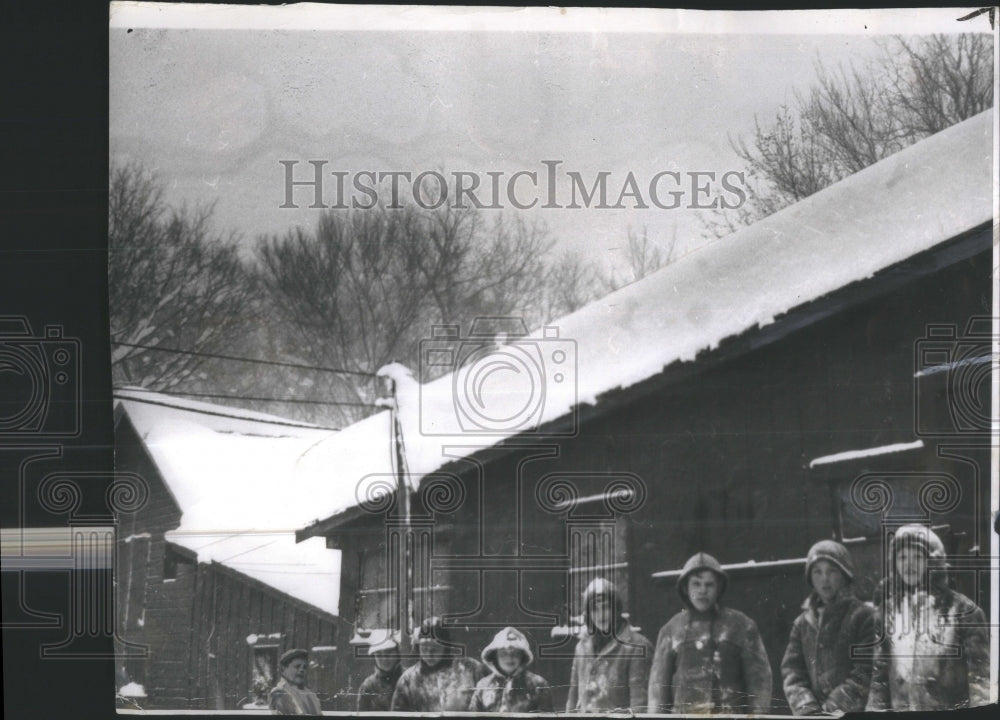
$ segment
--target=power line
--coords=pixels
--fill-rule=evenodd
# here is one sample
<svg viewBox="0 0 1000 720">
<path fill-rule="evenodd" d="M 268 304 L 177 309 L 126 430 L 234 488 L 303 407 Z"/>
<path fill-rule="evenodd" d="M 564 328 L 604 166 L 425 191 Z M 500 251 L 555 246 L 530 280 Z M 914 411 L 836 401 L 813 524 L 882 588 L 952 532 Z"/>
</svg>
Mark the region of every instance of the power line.
<svg viewBox="0 0 1000 720">
<path fill-rule="evenodd" d="M 120 388 L 125 392 L 144 392 L 175 396 L 184 396 L 217 399 L 225 399 L 266 402 L 277 402 L 295 404 L 307 404 L 331 406 L 342 406 L 372 408 L 377 406 L 371 403 L 340 401 L 330 401 L 289 398 L 262 397 L 209 393 L 201 393 L 172 390 L 152 390 L 144 388 Z"/>
<path fill-rule="evenodd" d="M 249 417 L 241 415 L 179 406 L 165 402 L 144 398 L 118 394 L 118 399 L 158 406 L 200 414 L 231 419 L 235 419 L 274 425 L 311 429 L 335 431 L 339 431 L 340 429 L 290 421 L 284 421 Z M 240 409 L 233 408 L 234 412 Z"/>
<path fill-rule="evenodd" d="M 123 342 L 112 339 L 112 344 L 124 347 L 179 354 L 192 356 L 243 362 L 263 365 L 320 371 L 359 376 L 367 378 L 373 378 L 377 375 L 368 372 L 308 365 L 287 362 L 264 360 L 221 354 L 162 347 Z"/>
</svg>

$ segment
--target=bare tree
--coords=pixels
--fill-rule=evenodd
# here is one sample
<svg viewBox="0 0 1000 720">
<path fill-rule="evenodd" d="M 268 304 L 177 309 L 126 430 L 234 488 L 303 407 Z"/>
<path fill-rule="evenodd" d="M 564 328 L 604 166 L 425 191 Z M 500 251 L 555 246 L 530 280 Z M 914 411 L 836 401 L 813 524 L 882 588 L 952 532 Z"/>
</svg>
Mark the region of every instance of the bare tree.
<svg viewBox="0 0 1000 720">
<path fill-rule="evenodd" d="M 661 245 L 649 239 L 647 230 L 644 226 L 641 236 L 631 228 L 628 229 L 625 250 L 626 271 L 622 274 L 614 270 L 600 274 L 599 282 L 605 294 L 640 280 L 673 261 L 677 240 L 677 228 L 674 224 L 669 243 Z"/>
<path fill-rule="evenodd" d="M 547 275 L 544 285 L 544 293 L 540 307 L 543 322 L 548 322 L 555 318 L 568 314 L 582 307 L 602 294 L 601 278 L 592 263 L 587 263 L 577 254 L 567 250 L 552 261 L 548 268 Z"/>
<path fill-rule="evenodd" d="M 380 211 L 323 214 L 314 233 L 296 229 L 281 237 L 264 238 L 258 243 L 259 277 L 276 310 L 275 319 L 282 323 L 277 358 L 345 370 L 347 372 L 300 377 L 314 395 L 336 402 L 363 403 L 371 399 L 371 385 L 363 378 L 411 347 L 417 341 L 416 322 L 429 302 L 419 280 L 421 260 L 415 217 L 409 211 Z M 341 423 L 364 413 L 346 406 L 332 413 Z"/>
<path fill-rule="evenodd" d="M 747 201 L 737 210 L 715 212 L 701 219 L 711 235 L 722 236 L 773 213 L 928 136 L 992 107 L 993 101 L 992 35 L 932 35 L 913 41 L 898 37 L 882 44 L 880 57 L 862 67 L 852 66 L 831 71 L 818 62 L 816 86 L 796 96 L 794 108 L 781 107 L 770 122 L 762 123 L 755 118 L 755 130 L 749 138 L 729 139 L 733 149 L 746 164 Z"/>
<path fill-rule="evenodd" d="M 230 353 L 233 342 L 244 332 L 254 296 L 252 281 L 239 257 L 236 237 L 214 234 L 210 228 L 211 208 L 172 210 L 163 200 L 162 187 L 154 176 L 136 164 L 111 167 L 109 195 L 109 275 L 113 381 L 117 383 L 136 384 L 153 389 L 168 390 L 183 384 L 190 390 L 208 360 L 204 353 Z M 185 349 L 189 354 L 156 351 L 149 348 Z"/>
<path fill-rule="evenodd" d="M 935 35 L 913 42 L 900 38 L 895 38 L 895 46 L 902 61 L 887 66 L 888 73 L 887 80 L 891 103 L 902 110 L 903 127 L 916 138 L 933 134 L 975 115 L 993 106 L 994 97 L 993 58 L 993 37 L 989 35 L 962 34 L 953 36 Z"/>
<path fill-rule="evenodd" d="M 314 233 L 297 230 L 280 237 L 262 238 L 257 247 L 260 280 L 280 315 L 286 340 L 278 356 L 349 371 L 310 378 L 310 392 L 336 402 L 365 404 L 372 400 L 373 385 L 364 377 L 390 361 L 399 361 L 415 369 L 420 368 L 420 341 L 430 337 L 433 325 L 454 324 L 466 329 L 477 316 L 522 316 L 528 326 L 542 323 L 584 297 L 581 285 L 585 278 L 582 264 L 575 275 L 570 261 L 549 262 L 550 243 L 544 229 L 500 216 L 487 224 L 482 214 L 470 209 L 421 210 L 413 206 L 401 209 L 377 208 L 364 211 L 328 212 L 322 216 Z M 344 404 L 332 412 L 337 422 L 348 422 L 368 413 L 364 408 Z M 423 367 L 424 381 L 447 369 Z"/>
</svg>

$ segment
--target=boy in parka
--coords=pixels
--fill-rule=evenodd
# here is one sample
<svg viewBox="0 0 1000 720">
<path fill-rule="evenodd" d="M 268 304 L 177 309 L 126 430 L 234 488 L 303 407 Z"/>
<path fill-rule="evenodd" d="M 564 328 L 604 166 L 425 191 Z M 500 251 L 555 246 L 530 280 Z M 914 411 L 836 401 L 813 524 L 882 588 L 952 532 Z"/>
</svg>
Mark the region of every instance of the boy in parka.
<svg viewBox="0 0 1000 720">
<path fill-rule="evenodd" d="M 772 672 L 761 637 L 755 622 L 741 612 L 719 605 L 726 588 L 727 578 L 716 558 L 704 553 L 697 553 L 685 563 L 677 585 L 677 592 L 686 607 L 663 626 L 658 636 L 649 685 L 649 712 L 657 713 L 765 714 L 769 712 L 772 687 Z"/>
<path fill-rule="evenodd" d="M 479 680 L 487 674 L 486 668 L 476 659 L 454 655 L 450 646 L 451 638 L 440 617 L 433 616 L 424 620 L 414 633 L 413 644 L 417 647 L 420 659 L 417 663 L 403 671 L 397 683 L 390 708 L 391 712 L 417 712 L 430 713 L 467 711 L 474 691 Z"/>
<path fill-rule="evenodd" d="M 794 622 L 781 667 L 784 692 L 794 715 L 858 712 L 863 710 L 867 701 L 871 676 L 871 659 L 863 657 L 874 641 L 874 607 L 854 597 L 851 586 L 854 579 L 853 561 L 846 547 L 832 540 L 823 540 L 813 545 L 807 556 L 805 577 L 812 590 L 803 605 L 803 611 Z M 856 657 L 852 658 L 852 648 L 856 649 Z"/>
<path fill-rule="evenodd" d="M 647 638 L 631 628 L 628 619 L 623 615 L 624 607 L 615 585 L 603 578 L 597 578 L 588 585 L 583 594 L 584 627 L 581 633 L 574 653 L 566 711 L 570 713 L 606 713 L 618 711 L 646 712 L 648 677 L 653 648 Z"/>
<path fill-rule="evenodd" d="M 382 637 L 375 639 L 369 646 L 368 655 L 374 660 L 375 666 L 374 672 L 363 681 L 359 689 L 357 708 L 357 712 L 384 712 L 389 710 L 397 682 L 403 671 L 400 660 L 399 644 L 391 632 Z"/>
<path fill-rule="evenodd" d="M 989 704 L 989 640 L 984 612 L 971 599 L 949 587 L 944 544 L 930 528 L 919 525 L 904 525 L 897 530 L 889 546 L 888 574 L 876 593 L 876 631 L 882 635 L 875 650 L 871 687 L 866 711 L 896 710 L 942 711 Z"/>
<path fill-rule="evenodd" d="M 500 631 L 483 651 L 481 657 L 491 673 L 478 682 L 469 707 L 469 711 L 478 712 L 526 713 L 537 712 L 552 713 L 553 709 L 551 690 L 548 682 L 538 675 L 529 671 L 528 667 L 534 660 L 527 638 L 515 628 L 507 627 Z"/>
</svg>

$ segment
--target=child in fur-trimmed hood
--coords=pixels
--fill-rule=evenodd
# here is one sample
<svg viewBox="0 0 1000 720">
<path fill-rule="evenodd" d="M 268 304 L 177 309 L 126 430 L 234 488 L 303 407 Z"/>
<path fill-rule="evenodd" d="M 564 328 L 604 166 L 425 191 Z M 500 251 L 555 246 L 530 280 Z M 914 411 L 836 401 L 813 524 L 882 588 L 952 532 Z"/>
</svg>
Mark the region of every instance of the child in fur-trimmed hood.
<svg viewBox="0 0 1000 720">
<path fill-rule="evenodd" d="M 478 682 L 468 710 L 475 712 L 528 713 L 535 712 L 552 713 L 553 709 L 551 691 L 548 681 L 527 669 L 534 659 L 527 638 L 514 627 L 507 627 L 500 631 L 482 653 L 482 660 L 492 672 Z"/>
<path fill-rule="evenodd" d="M 882 640 L 876 648 L 867 710 L 917 710 L 938 711 L 989 704 L 989 640 L 985 614 L 970 598 L 949 588 L 944 544 L 930 528 L 916 524 L 899 527 L 890 543 L 888 560 L 889 572 L 876 594 L 876 631 L 881 630 Z"/>
</svg>

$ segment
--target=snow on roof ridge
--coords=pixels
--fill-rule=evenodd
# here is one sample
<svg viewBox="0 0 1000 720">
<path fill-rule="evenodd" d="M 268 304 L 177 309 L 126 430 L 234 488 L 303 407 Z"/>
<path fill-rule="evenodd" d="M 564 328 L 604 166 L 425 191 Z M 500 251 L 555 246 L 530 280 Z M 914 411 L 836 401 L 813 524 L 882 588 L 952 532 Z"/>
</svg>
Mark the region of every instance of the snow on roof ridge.
<svg viewBox="0 0 1000 720">
<path fill-rule="evenodd" d="M 603 302 L 638 286 L 655 284 L 660 276 L 671 267 L 682 262 L 687 262 L 730 242 L 735 238 L 749 233 L 754 230 L 768 229 L 773 225 L 781 225 L 791 214 L 800 214 L 826 202 L 830 196 L 847 187 L 859 184 L 890 164 L 899 164 L 901 156 L 915 154 L 928 143 L 943 144 L 955 136 L 971 133 L 970 128 L 978 124 L 985 125 L 987 131 L 992 129 L 991 119 L 994 111 L 989 109 L 919 141 L 822 189 L 751 224 L 737 229 L 726 235 L 712 239 L 681 255 L 675 260 L 661 267 L 642 278 L 619 288 L 561 317 L 547 323 L 542 327 L 557 325 L 560 321 L 574 316 L 595 304 Z M 539 327 L 532 330 L 530 335 L 534 337 L 543 329 Z"/>
<path fill-rule="evenodd" d="M 901 452 L 923 448 L 924 446 L 923 440 L 919 439 L 909 443 L 899 443 L 863 449 L 846 451 L 820 457 L 813 459 L 809 464 L 810 469 L 823 465 L 857 459 Z"/>
</svg>

